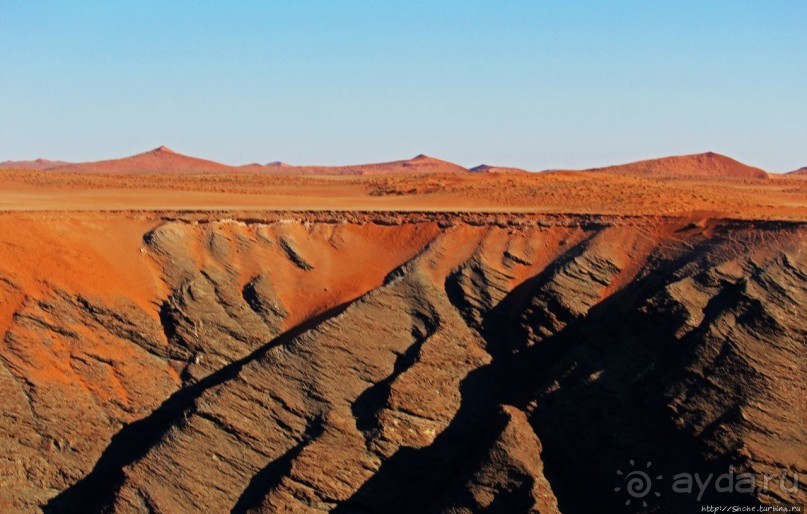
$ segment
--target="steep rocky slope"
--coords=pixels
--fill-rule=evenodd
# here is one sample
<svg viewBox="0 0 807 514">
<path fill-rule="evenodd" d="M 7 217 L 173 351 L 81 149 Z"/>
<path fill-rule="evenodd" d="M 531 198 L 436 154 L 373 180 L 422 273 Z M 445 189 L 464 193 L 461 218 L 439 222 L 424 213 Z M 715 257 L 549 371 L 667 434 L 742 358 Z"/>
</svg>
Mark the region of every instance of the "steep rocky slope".
<svg viewBox="0 0 807 514">
<path fill-rule="evenodd" d="M 653 495 L 626 507 L 617 472 L 634 459 L 668 478 L 679 472 L 748 472 L 757 476 L 805 473 L 805 362 L 807 278 L 807 227 L 798 223 L 671 218 L 518 215 L 344 214 L 299 213 L 230 220 L 207 214 L 172 215 L 0 216 L 0 335 L 0 428 L 5 457 L 0 462 L 0 508 L 14 512 L 565 512 L 617 511 L 684 512 L 699 504 L 695 493 Z M 707 491 L 700 501 L 750 503 L 807 500 L 804 486 L 791 490 L 779 487 L 728 495 Z"/>
</svg>

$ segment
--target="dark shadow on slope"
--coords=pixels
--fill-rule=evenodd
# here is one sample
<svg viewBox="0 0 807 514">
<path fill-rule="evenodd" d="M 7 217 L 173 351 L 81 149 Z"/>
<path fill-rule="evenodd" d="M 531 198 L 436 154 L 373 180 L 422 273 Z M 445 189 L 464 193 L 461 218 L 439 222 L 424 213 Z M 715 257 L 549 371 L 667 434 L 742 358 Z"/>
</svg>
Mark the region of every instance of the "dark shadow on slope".
<svg viewBox="0 0 807 514">
<path fill-rule="evenodd" d="M 306 331 L 311 330 L 344 311 L 355 299 L 328 310 L 294 327 L 248 355 L 212 373 L 201 380 L 176 392 L 146 417 L 123 427 L 113 438 L 90 473 L 49 501 L 43 508 L 44 513 L 68 513 L 85 514 L 103 511 L 104 507 L 112 503 L 124 477 L 123 468 L 144 456 L 193 405 L 197 398 L 209 389 L 234 378 L 246 364 L 258 360 L 273 348 L 286 344 Z"/>
<path fill-rule="evenodd" d="M 462 382 L 460 388 L 462 399 L 459 410 L 447 428 L 437 436 L 429 447 L 421 449 L 402 447 L 381 465 L 380 469 L 346 501 L 337 506 L 332 512 L 336 513 L 371 512 L 380 512 L 392 514 L 407 512 L 422 512 L 435 503 L 449 486 L 463 466 L 465 457 L 472 454 L 481 442 L 477 439 L 488 431 L 482 429 L 494 413 L 495 395 L 490 394 L 493 384 L 489 367 L 471 372 Z"/>
<path fill-rule="evenodd" d="M 594 307 L 584 319 L 571 325 L 556 337 L 568 350 L 555 364 L 515 391 L 522 396 L 515 404 L 524 405 L 536 401 L 530 420 L 543 443 L 545 473 L 555 492 L 562 512 L 572 514 L 597 510 L 603 512 L 685 512 L 699 510 L 702 504 L 754 504 L 754 498 L 740 494 L 707 494 L 700 504 L 692 494 L 670 494 L 672 476 L 681 472 L 718 475 L 727 471 L 730 461 L 710 462 L 703 457 L 708 454 L 702 442 L 679 430 L 667 405 L 666 391 L 670 384 L 678 383 L 686 378 L 684 359 L 692 345 L 705 344 L 703 340 L 678 340 L 673 336 L 680 322 L 672 312 L 641 312 L 642 301 L 669 281 L 673 271 L 691 257 L 661 267 L 644 279 L 636 282 Z M 647 498 L 647 509 L 634 499 L 633 506 L 625 506 L 624 481 L 620 483 L 617 471 L 629 472 L 631 459 L 643 467 L 651 461 L 653 473 L 663 475 L 655 490 L 668 493 L 658 498 Z M 710 303 L 709 312 L 735 308 L 737 297 L 734 286 L 727 286 Z M 539 348 L 525 352 L 515 376 L 525 376 L 541 359 Z M 613 490 L 620 486 L 624 488 L 622 497 Z M 587 495 L 580 495 L 581 485 L 587 489 Z M 536 394 L 550 387 L 554 392 Z"/>
<path fill-rule="evenodd" d="M 167 341 L 172 341 L 174 337 L 176 337 L 177 330 L 176 323 L 171 314 L 171 309 L 170 302 L 167 300 L 160 304 L 159 317 L 163 332 Z"/>
<path fill-rule="evenodd" d="M 698 248 L 678 259 L 655 263 L 657 269 L 600 302 L 583 318 L 568 320 L 567 327 L 529 347 L 525 344 L 527 331 L 520 323 L 521 312 L 530 299 L 571 256 L 562 256 L 538 275 L 520 285 L 484 318 L 481 334 L 486 338 L 493 362 L 470 373 L 460 384 L 461 405 L 448 427 L 426 448 L 401 447 L 354 495 L 333 510 L 338 513 L 367 512 L 391 513 L 428 512 L 445 503 L 441 497 L 463 479 L 480 444 L 485 444 L 484 431 L 499 403 L 508 403 L 531 412 L 530 421 L 543 445 L 544 472 L 558 499 L 560 510 L 566 514 L 597 512 L 626 512 L 625 499 L 615 494 L 617 471 L 627 467 L 630 460 L 653 463 L 653 470 L 669 479 L 678 472 L 725 473 L 725 462 L 705 462 L 700 442 L 678 430 L 666 405 L 664 391 L 669 380 L 680 380 L 681 354 L 686 346 L 672 336 L 675 332 L 670 313 L 648 314 L 640 310 L 644 300 L 672 279 L 672 272 L 700 258 Z M 654 505 L 651 500 L 645 512 L 676 512 L 701 506 L 692 495 L 673 498 L 667 496 Z M 705 499 L 714 503 L 753 503 L 753 499 L 743 495 L 712 495 Z M 543 395 L 535 406 L 535 394 L 556 381 L 559 388 L 553 394 Z M 456 303 L 458 290 L 454 289 L 449 295 Z M 508 498 L 500 498 L 503 509 Z"/>
<path fill-rule="evenodd" d="M 540 273 L 523 281 L 514 288 L 490 311 L 483 313 L 480 326 L 476 326 L 473 315 L 469 313 L 470 305 L 455 273 L 449 276 L 445 284 L 446 293 L 450 301 L 465 319 L 487 342 L 486 350 L 490 353 L 497 367 L 497 380 L 503 392 L 516 391 L 524 385 L 521 376 L 525 374 L 523 369 L 518 369 L 519 354 L 526 349 L 529 335 L 524 323 L 523 314 L 535 295 L 552 280 L 562 268 L 585 252 L 597 232 L 592 232 L 546 265 Z M 530 350 L 533 356 L 528 376 L 534 377 L 536 373 L 556 362 L 566 349 L 563 343 L 559 338 L 549 338 L 542 341 Z M 516 405 L 517 395 L 505 394 L 497 403 Z M 573 319 L 568 317 L 564 322 L 571 323 Z"/>
<path fill-rule="evenodd" d="M 439 500 L 428 508 L 428 512 L 483 512 L 509 514 L 514 513 L 531 512 L 535 502 L 532 495 L 533 477 L 516 463 L 514 468 L 499 468 L 497 477 L 492 477 L 480 468 L 480 463 L 484 466 L 501 457 L 498 453 L 503 449 L 492 450 L 497 446 L 508 427 L 511 418 L 500 405 L 485 425 L 478 426 L 478 435 L 474 435 L 474 453 L 462 458 L 458 474 L 448 486 L 448 490 L 442 492 Z M 473 493 L 473 484 L 480 485 L 480 478 L 483 482 L 487 479 L 498 479 L 500 486 L 497 490 L 488 489 L 488 493 L 493 493 L 493 500 L 484 508 L 480 508 L 481 498 Z M 508 461 L 509 456 L 505 456 L 498 462 L 503 463 Z"/>
<path fill-rule="evenodd" d="M 459 270 L 447 277 L 444 286 L 447 297 L 469 326 L 475 329 L 487 340 L 491 338 L 522 341 L 525 337 L 523 327 L 517 325 L 517 317 L 523 310 L 535 290 L 545 284 L 564 266 L 584 253 L 591 241 L 598 233 L 593 231 L 573 246 L 557 256 L 541 272 L 519 284 L 502 299 L 491 311 L 482 313 L 481 326 L 476 320 L 473 312 L 474 308 L 473 302 L 469 301 L 467 294 L 462 285 Z M 499 344 L 494 347 L 506 352 L 509 346 Z M 491 296 L 482 291 L 483 296 Z M 504 333 L 498 332 L 505 329 Z"/>
<path fill-rule="evenodd" d="M 358 429 L 363 432 L 370 432 L 377 428 L 377 415 L 386 404 L 389 398 L 391 385 L 403 372 L 410 368 L 416 363 L 423 345 L 434 333 L 437 329 L 437 324 L 435 320 L 421 313 L 416 312 L 412 315 L 420 322 L 412 328 L 412 335 L 414 342 L 401 354 L 397 357 L 390 375 L 368 388 L 353 402 L 351 408 Z"/>
<path fill-rule="evenodd" d="M 450 423 L 434 440 L 430 446 L 423 448 L 402 447 L 381 465 L 380 469 L 347 500 L 338 505 L 332 512 L 339 514 L 375 512 L 392 514 L 428 511 L 441 502 L 443 495 L 455 485 L 472 466 L 474 456 L 496 436 L 496 431 L 488 428 L 498 419 L 498 407 L 506 392 L 506 385 L 510 380 L 507 375 L 510 366 L 506 357 L 515 342 L 511 340 L 521 334 L 508 325 L 510 318 L 499 316 L 499 323 L 484 323 L 480 330 L 487 341 L 487 350 L 493 359 L 491 363 L 470 372 L 460 383 L 460 406 Z M 529 292 L 547 281 L 556 270 L 571 258 L 563 254 L 539 275 L 527 281 L 505 298 L 504 302 L 521 305 L 529 296 Z M 464 293 L 456 281 L 449 277 L 446 283 L 447 294 L 451 302 L 462 314 L 468 304 L 464 299 Z"/>
<path fill-rule="evenodd" d="M 519 486 L 512 490 L 504 491 L 496 495 L 493 501 L 485 508 L 484 512 L 488 514 L 497 514 L 528 513 L 533 506 L 531 494 L 531 484 L 525 481 Z"/>
<path fill-rule="evenodd" d="M 283 476 L 287 475 L 291 471 L 291 467 L 294 460 L 306 446 L 310 442 L 320 436 L 323 431 L 322 419 L 318 418 L 308 424 L 300 442 L 285 453 L 271 462 L 257 473 L 250 481 L 233 508 L 230 514 L 244 514 L 253 508 L 259 508 L 263 499 L 268 492 L 279 485 Z"/>
</svg>

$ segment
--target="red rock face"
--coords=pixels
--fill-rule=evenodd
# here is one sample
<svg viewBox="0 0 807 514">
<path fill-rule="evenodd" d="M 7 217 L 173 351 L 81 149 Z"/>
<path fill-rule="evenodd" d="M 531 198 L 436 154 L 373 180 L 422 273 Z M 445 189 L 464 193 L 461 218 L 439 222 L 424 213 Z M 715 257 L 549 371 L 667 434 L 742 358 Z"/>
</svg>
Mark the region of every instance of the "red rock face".
<svg viewBox="0 0 807 514">
<path fill-rule="evenodd" d="M 804 475 L 805 320 L 800 307 L 807 298 L 807 229 L 802 223 L 653 217 L 459 214 L 277 213 L 225 220 L 213 214 L 2 215 L 0 235 L 0 429 L 5 458 L 0 461 L 0 510 L 11 512 L 588 512 L 624 510 L 625 498 L 614 492 L 615 473 L 631 460 L 651 461 L 658 474 L 725 472 L 727 466 L 761 477 L 786 470 Z M 706 492 L 704 502 L 806 502 L 804 490 L 770 490 L 729 496 Z M 693 495 L 665 494 L 649 502 L 646 512 L 684 512 L 702 505 Z"/>
</svg>

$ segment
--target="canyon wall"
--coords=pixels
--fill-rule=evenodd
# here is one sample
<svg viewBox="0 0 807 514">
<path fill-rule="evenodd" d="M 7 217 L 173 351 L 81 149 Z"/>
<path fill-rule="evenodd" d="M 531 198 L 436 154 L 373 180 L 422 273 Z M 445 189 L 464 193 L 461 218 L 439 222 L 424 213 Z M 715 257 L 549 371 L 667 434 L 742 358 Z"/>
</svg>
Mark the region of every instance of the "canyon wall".
<svg viewBox="0 0 807 514">
<path fill-rule="evenodd" d="M 697 218 L 601 216 L 289 213 L 260 217 L 126 213 L 53 215 L 0 215 L 0 334 L 0 509 L 18 512 L 481 512 L 586 512 L 624 508 L 617 475 L 632 459 L 669 478 L 678 471 L 722 473 L 728 468 L 756 476 L 805 473 L 805 342 L 807 338 L 807 225 L 796 223 Z M 736 502 L 807 502 L 803 483 L 792 491 L 779 488 L 737 493 Z M 694 505 L 696 493 L 649 497 L 646 512 L 680 512 Z"/>
</svg>

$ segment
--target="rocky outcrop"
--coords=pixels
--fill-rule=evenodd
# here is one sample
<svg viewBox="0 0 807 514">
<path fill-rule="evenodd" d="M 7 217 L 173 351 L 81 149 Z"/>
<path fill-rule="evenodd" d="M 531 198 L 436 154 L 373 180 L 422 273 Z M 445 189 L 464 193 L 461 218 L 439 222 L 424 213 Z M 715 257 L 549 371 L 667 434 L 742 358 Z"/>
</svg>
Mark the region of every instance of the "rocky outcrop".
<svg viewBox="0 0 807 514">
<path fill-rule="evenodd" d="M 545 477 L 540 456 L 543 452 L 541 444 L 523 412 L 511 406 L 502 406 L 499 415 L 492 418 L 492 425 L 496 426 L 495 438 L 480 446 L 481 453 L 473 463 L 466 481 L 458 488 L 448 494 L 449 500 L 439 507 L 439 511 L 453 514 L 489 511 L 544 514 L 559 513 L 557 501 L 549 483 Z"/>
<path fill-rule="evenodd" d="M 617 480 L 630 461 L 648 463 L 664 478 L 680 472 L 718 473 L 731 469 L 758 477 L 807 472 L 803 456 L 806 325 L 799 307 L 807 297 L 806 229 L 798 224 L 646 218 L 598 219 L 538 217 L 513 224 L 496 218 L 396 219 L 388 214 L 351 223 L 332 223 L 324 213 L 322 220 L 243 221 L 212 219 L 154 220 L 131 242 L 121 230 L 117 248 L 136 248 L 137 260 L 92 283 L 79 251 L 53 254 L 75 256 L 39 279 L 21 260 L 0 260 L 0 430 L 7 459 L 0 460 L 0 506 L 14 512 L 560 512 L 621 511 L 627 499 Z M 682 512 L 700 503 L 804 502 L 805 490 L 775 485 L 750 492 L 652 495 L 629 506 L 645 512 Z M 99 253 L 98 263 L 110 250 L 66 222 L 58 233 Z M 133 284 L 151 281 L 154 288 L 135 294 Z M 25 241 L 17 241 L 12 251 L 25 252 Z"/>
</svg>

